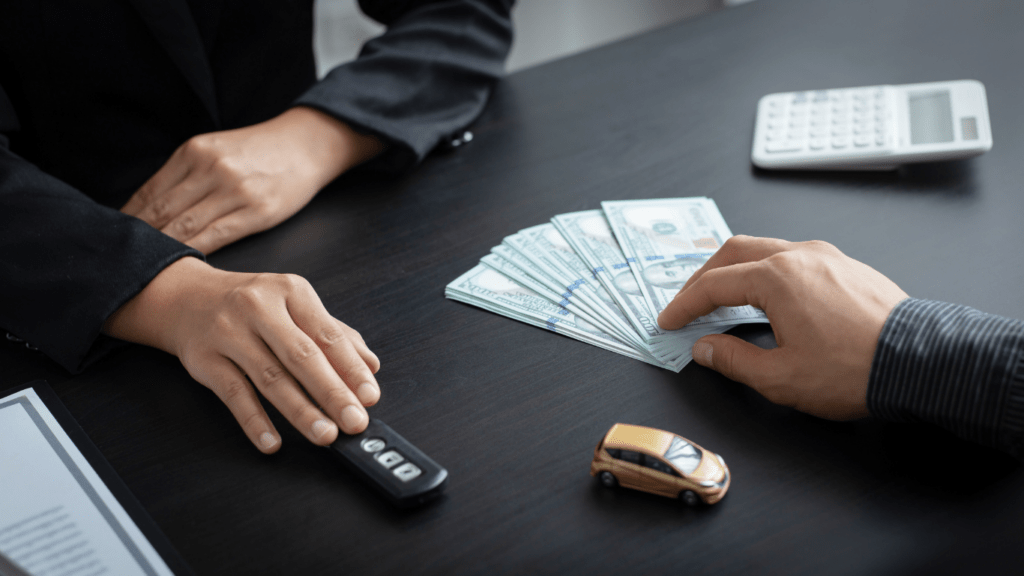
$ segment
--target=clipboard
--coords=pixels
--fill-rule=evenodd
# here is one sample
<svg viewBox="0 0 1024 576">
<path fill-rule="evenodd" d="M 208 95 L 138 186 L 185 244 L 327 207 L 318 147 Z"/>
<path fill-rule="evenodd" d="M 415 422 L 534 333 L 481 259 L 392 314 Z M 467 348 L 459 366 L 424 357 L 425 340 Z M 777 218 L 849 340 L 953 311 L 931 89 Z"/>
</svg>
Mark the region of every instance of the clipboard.
<svg viewBox="0 0 1024 576">
<path fill-rule="evenodd" d="M 178 576 L 190 576 L 194 574 L 145 510 L 45 381 L 38 380 L 0 392 L 0 410 L 24 408 L 25 413 L 15 415 L 24 423 L 26 413 L 51 448 L 111 530 L 118 537 L 130 556 L 138 565 L 142 574 L 166 574 L 168 570 Z M 60 440 L 60 432 L 52 429 L 53 423 L 36 409 L 28 392 L 12 400 L 11 396 L 30 389 L 49 412 L 49 414 L 80 454 L 76 457 Z M 5 557 L 0 546 L 0 575 L 20 576 L 26 573 L 13 558 Z M 14 520 L 13 531 L 8 530 L 8 538 L 15 538 L 19 529 L 17 519 L 7 518 L 0 508 L 0 528 Z M 0 452 L 0 471 L 10 466 Z M 105 491 L 96 484 L 105 485 Z M 48 452 L 46 457 L 54 460 Z M 6 541 L 0 536 L 0 543 Z"/>
</svg>

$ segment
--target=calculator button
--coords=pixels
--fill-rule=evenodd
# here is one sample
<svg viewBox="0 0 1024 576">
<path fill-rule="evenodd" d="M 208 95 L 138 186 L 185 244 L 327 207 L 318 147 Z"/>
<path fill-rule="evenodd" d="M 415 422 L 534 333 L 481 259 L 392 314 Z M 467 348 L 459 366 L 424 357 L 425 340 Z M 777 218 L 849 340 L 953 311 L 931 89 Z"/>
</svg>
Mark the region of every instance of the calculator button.
<svg viewBox="0 0 1024 576">
<path fill-rule="evenodd" d="M 875 144 L 879 146 L 880 146 L 884 145 L 885 141 L 885 139 L 883 135 L 879 134 L 875 136 Z"/>
<path fill-rule="evenodd" d="M 820 150 L 824 148 L 826 141 L 822 138 L 816 138 L 809 141 L 809 148 L 812 150 Z"/>
<path fill-rule="evenodd" d="M 411 463 L 406 463 L 396 467 L 393 471 L 394 475 L 404 482 L 407 482 L 421 475 L 421 471 L 418 467 Z"/>
<path fill-rule="evenodd" d="M 870 138 L 867 136 L 859 136 L 854 138 L 853 142 L 856 147 L 863 147 L 868 146 L 870 142 Z"/>
<path fill-rule="evenodd" d="M 833 138 L 831 143 L 833 148 L 838 149 L 846 148 L 848 145 L 848 138 L 844 137 L 836 137 L 838 138 Z"/>
<path fill-rule="evenodd" d="M 774 131 L 766 134 L 766 140 L 773 141 L 782 140 L 784 135 L 782 131 Z"/>
<path fill-rule="evenodd" d="M 403 461 L 404 459 L 396 450 L 391 450 L 379 454 L 374 458 L 386 468 L 390 468 L 395 465 Z"/>
<path fill-rule="evenodd" d="M 795 93 L 792 100 L 792 104 L 796 105 L 797 104 L 802 104 L 806 103 L 807 99 L 806 94 L 801 92 L 802 93 Z"/>
<path fill-rule="evenodd" d="M 783 115 L 781 109 L 775 108 L 770 108 L 768 111 L 768 116 L 771 118 L 778 118 Z"/>
<path fill-rule="evenodd" d="M 796 141 L 784 141 L 782 142 L 775 142 L 767 144 L 765 148 L 766 152 L 773 153 L 796 152 L 802 150 L 803 146 L 802 142 Z"/>
<path fill-rule="evenodd" d="M 809 135 L 813 138 L 824 138 L 829 132 L 823 127 L 818 128 L 812 128 Z"/>
<path fill-rule="evenodd" d="M 783 127 L 783 122 L 780 120 L 770 120 L 767 124 L 768 129 L 773 130 L 779 129 Z"/>
<path fill-rule="evenodd" d="M 386 442 L 382 439 L 378 438 L 369 438 L 362 441 L 360 445 L 364 451 L 371 453 L 379 452 L 381 450 L 386 446 Z"/>
<path fill-rule="evenodd" d="M 846 126 L 835 126 L 831 131 L 832 136 L 837 137 L 848 135 L 847 134 L 848 131 Z"/>
</svg>

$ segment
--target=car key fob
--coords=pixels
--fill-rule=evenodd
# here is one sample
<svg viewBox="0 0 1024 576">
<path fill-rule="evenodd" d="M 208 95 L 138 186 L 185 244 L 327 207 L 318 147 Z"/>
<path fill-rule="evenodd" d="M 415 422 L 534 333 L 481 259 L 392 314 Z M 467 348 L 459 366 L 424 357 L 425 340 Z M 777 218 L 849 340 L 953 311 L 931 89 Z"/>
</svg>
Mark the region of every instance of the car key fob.
<svg viewBox="0 0 1024 576">
<path fill-rule="evenodd" d="M 448 471 L 379 420 L 371 419 L 365 431 L 356 435 L 341 434 L 329 447 L 349 469 L 379 492 L 394 505 L 403 508 L 420 505 L 437 496 L 443 491 L 447 483 Z"/>
</svg>

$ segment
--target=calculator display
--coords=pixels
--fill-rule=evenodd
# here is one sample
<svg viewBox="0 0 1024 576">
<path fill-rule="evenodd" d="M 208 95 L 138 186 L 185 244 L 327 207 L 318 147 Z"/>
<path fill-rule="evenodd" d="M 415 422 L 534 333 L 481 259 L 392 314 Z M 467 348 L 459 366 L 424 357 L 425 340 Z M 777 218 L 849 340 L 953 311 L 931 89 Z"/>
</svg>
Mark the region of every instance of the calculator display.
<svg viewBox="0 0 1024 576">
<path fill-rule="evenodd" d="M 950 142 L 954 141 L 953 120 L 950 92 L 945 90 L 935 92 L 913 93 L 909 95 L 909 106 L 911 144 L 926 144 Z"/>
</svg>

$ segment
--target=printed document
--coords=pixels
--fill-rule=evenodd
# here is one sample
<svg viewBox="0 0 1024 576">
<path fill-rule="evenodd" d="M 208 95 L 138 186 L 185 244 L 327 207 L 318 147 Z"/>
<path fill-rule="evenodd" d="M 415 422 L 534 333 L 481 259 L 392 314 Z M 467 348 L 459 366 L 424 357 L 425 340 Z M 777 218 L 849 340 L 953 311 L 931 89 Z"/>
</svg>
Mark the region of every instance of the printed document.
<svg viewBox="0 0 1024 576">
<path fill-rule="evenodd" d="M 28 388 L 0 399 L 0 553 L 29 574 L 78 575 L 173 575 L 170 569 L 77 448 L 32 388 Z"/>
</svg>

